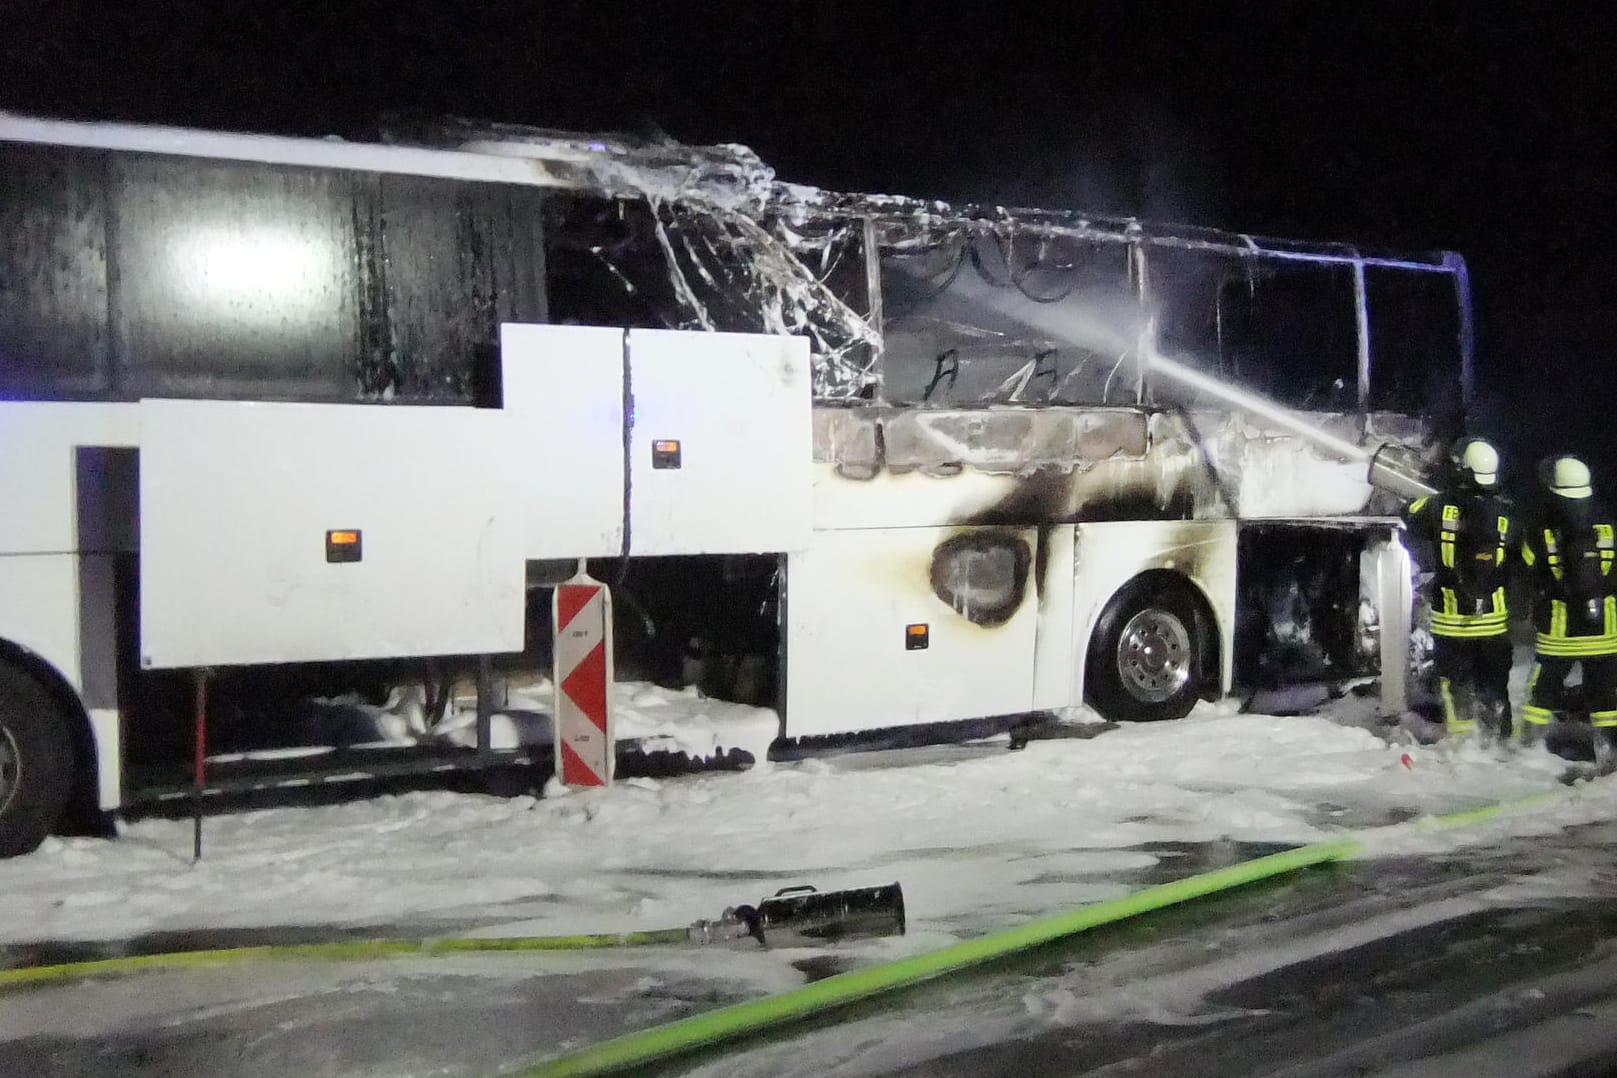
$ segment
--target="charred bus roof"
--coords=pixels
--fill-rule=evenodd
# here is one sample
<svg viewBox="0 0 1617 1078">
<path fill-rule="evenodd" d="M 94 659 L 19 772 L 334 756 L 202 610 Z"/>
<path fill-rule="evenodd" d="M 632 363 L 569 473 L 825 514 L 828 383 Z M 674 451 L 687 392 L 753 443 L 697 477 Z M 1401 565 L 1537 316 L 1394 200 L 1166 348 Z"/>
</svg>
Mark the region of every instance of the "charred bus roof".
<svg viewBox="0 0 1617 1078">
<path fill-rule="evenodd" d="M 1472 331 L 1464 261 L 1452 252 L 1408 254 L 1062 211 L 951 204 L 899 196 L 837 193 L 785 182 L 743 145 L 698 146 L 455 121 L 391 125 L 374 143 L 0 115 L 0 165 L 32 176 L 1 182 L 12 209 L 0 222 L 29 220 L 34 233 L 11 245 L 35 272 L 7 273 L 35 289 L 0 309 L 0 389 L 28 391 L 30 361 L 50 371 L 38 393 L 99 396 L 136 393 L 457 400 L 477 395 L 477 368 L 503 321 L 526 320 L 805 334 L 814 352 L 817 399 L 957 406 L 984 403 L 1151 404 L 1156 394 L 1141 358 L 1145 343 L 1302 408 L 1413 413 L 1467 393 Z M 240 280 L 231 296 L 184 300 L 200 277 L 219 277 L 225 246 L 251 251 L 296 250 L 302 282 L 286 346 L 256 359 L 230 347 L 265 335 L 221 323 L 289 306 Z M 198 261 L 191 286 L 157 295 L 149 260 Z M 60 342 L 63 296 L 83 307 Z M 69 165 L 41 163 L 45 147 L 78 152 Z M 223 339 L 217 360 L 205 360 L 195 342 Z M 150 164 L 110 166 L 126 154 Z M 183 258 L 170 240 L 188 233 Z M 66 223 L 42 228 L 40 212 Z M 433 276 L 450 265 L 460 281 Z M 72 357 L 101 354 L 101 367 Z"/>
</svg>

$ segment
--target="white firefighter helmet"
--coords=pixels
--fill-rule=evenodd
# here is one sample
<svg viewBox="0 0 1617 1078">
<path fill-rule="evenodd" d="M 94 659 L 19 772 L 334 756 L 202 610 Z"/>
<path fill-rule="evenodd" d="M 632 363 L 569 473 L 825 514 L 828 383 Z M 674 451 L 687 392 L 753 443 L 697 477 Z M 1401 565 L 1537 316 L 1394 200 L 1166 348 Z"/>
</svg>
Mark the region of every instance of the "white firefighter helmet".
<svg viewBox="0 0 1617 1078">
<path fill-rule="evenodd" d="M 1570 499 L 1585 499 L 1592 496 L 1591 474 L 1586 464 L 1575 456 L 1563 455 L 1547 459 L 1540 468 L 1540 476 L 1544 486 L 1554 495 Z"/>
<path fill-rule="evenodd" d="M 1491 444 L 1480 438 L 1463 438 L 1454 446 L 1453 457 L 1455 464 L 1481 487 L 1492 487 L 1496 484 L 1499 467 L 1499 454 Z"/>
</svg>

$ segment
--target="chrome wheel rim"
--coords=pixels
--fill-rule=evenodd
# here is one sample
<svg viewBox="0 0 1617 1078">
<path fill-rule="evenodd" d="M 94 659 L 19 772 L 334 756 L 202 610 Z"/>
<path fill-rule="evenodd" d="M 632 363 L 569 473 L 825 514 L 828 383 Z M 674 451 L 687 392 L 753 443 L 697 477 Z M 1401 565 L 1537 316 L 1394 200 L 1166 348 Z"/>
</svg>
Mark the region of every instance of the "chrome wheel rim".
<svg viewBox="0 0 1617 1078">
<path fill-rule="evenodd" d="M 4 726 L 0 726 L 0 815 L 6 811 L 20 786 L 21 766 L 21 757 L 11 732 Z"/>
<path fill-rule="evenodd" d="M 1123 685 L 1134 699 L 1147 703 L 1161 703 L 1174 697 L 1190 679 L 1192 656 L 1189 633 L 1183 622 L 1173 614 L 1160 608 L 1147 608 L 1134 615 L 1126 624 L 1119 638 L 1117 664 Z"/>
</svg>

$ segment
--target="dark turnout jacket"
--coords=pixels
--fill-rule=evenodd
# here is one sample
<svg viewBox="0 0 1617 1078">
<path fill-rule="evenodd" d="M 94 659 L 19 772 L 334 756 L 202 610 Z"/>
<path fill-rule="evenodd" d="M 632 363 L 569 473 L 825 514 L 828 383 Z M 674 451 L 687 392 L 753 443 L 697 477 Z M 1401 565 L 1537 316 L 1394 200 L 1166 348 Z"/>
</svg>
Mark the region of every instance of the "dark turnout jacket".
<svg viewBox="0 0 1617 1078">
<path fill-rule="evenodd" d="M 1411 503 L 1403 513 L 1410 535 L 1433 543 L 1439 556 L 1430 590 L 1432 634 L 1455 638 L 1491 637 L 1506 633 L 1508 626 L 1507 576 L 1509 563 L 1520 542 L 1520 530 L 1512 503 L 1498 493 L 1467 483 Z"/>
<path fill-rule="evenodd" d="M 1604 505 L 1592 498 L 1574 499 L 1551 497 L 1524 532 L 1521 559 L 1533 577 L 1535 601 L 1533 609 L 1538 651 L 1544 655 L 1572 657 L 1617 653 L 1617 533 L 1617 523 Z"/>
</svg>

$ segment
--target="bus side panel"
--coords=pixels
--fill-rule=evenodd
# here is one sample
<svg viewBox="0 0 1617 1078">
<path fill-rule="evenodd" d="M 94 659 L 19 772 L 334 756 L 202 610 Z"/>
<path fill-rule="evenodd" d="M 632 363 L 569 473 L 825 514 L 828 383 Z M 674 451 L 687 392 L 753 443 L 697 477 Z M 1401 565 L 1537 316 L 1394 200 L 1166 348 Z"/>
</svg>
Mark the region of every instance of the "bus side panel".
<svg viewBox="0 0 1617 1078">
<path fill-rule="evenodd" d="M 1081 703 L 1082 656 L 1074 652 L 1074 613 L 1075 591 L 1074 557 L 1076 530 L 1073 525 L 1057 525 L 1046 529 L 1040 537 L 1041 549 L 1037 558 L 1039 615 L 1035 660 L 1035 680 L 1033 708 L 1037 710 L 1056 710 Z"/>
<path fill-rule="evenodd" d="M 525 565 L 521 535 L 530 518 L 521 484 L 514 418 L 493 410 L 185 401 L 145 401 L 140 466 L 141 531 L 140 626 L 142 664 L 152 669 L 520 652 L 524 642 Z"/>
<path fill-rule="evenodd" d="M 0 402 L 0 460 L 7 462 L 0 475 L 0 555 L 16 553 L 59 553 L 79 549 L 81 529 L 79 515 L 82 499 L 75 487 L 84 480 L 78 447 L 136 447 L 139 437 L 138 407 L 131 404 L 93 404 L 25 402 Z"/>
<path fill-rule="evenodd" d="M 75 691 L 81 691 L 79 622 L 78 557 L 72 553 L 0 555 L 0 637 L 32 653 L 56 669 Z"/>
<path fill-rule="evenodd" d="M 880 529 L 814 533 L 811 548 L 788 555 L 787 648 L 789 660 L 786 737 L 799 738 L 1020 713 L 1032 707 L 1035 646 L 1039 613 L 1032 572 L 1037 529 L 977 527 Z"/>
<path fill-rule="evenodd" d="M 564 559 L 618 556 L 622 551 L 624 520 L 624 365 L 625 331 L 615 328 L 510 324 L 501 325 L 502 411 L 516 418 L 519 457 L 514 461 L 530 516 L 524 528 L 524 555 L 532 559 Z"/>
<path fill-rule="evenodd" d="M 98 797 L 101 809 L 117 808 L 120 797 L 119 719 L 116 695 L 116 635 L 113 622 L 114 558 L 133 549 L 135 506 L 132 463 L 139 434 L 138 408 L 130 404 L 0 402 L 0 456 L 13 464 L 0 473 L 0 638 L 31 653 L 53 670 L 79 699 L 88 714 L 98 767 Z"/>
<path fill-rule="evenodd" d="M 631 367 L 631 545 L 634 555 L 773 553 L 803 549 L 810 544 L 812 439 L 809 356 L 806 338 L 758 334 L 718 334 L 632 329 L 628 338 Z"/>
</svg>

